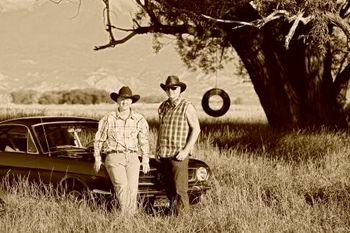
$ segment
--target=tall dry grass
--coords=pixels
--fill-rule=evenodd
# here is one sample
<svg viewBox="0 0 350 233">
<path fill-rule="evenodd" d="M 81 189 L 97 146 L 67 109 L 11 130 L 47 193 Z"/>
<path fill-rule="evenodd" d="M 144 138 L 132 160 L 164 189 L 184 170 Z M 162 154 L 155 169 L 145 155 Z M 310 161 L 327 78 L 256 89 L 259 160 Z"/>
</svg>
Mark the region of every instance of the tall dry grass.
<svg viewBox="0 0 350 233">
<path fill-rule="evenodd" d="M 350 154 L 350 138 L 348 132 L 333 132 L 325 130 L 287 133 L 273 131 L 265 124 L 263 119 L 257 121 L 231 118 L 219 119 L 201 118 L 202 131 L 194 157 L 204 160 L 212 168 L 211 189 L 199 204 L 193 206 L 190 213 L 182 217 L 171 217 L 158 213 L 154 215 L 147 214 L 141 210 L 137 216 L 130 218 L 121 215 L 115 210 L 110 211 L 104 206 L 85 201 L 77 202 L 59 197 L 49 186 L 44 188 L 30 184 L 24 180 L 12 186 L 3 181 L 4 199 L 8 203 L 5 209 L 0 215 L 0 232 L 7 232 L 350 232 Z M 151 118 L 151 131 L 152 145 L 156 137 L 156 121 Z"/>
</svg>

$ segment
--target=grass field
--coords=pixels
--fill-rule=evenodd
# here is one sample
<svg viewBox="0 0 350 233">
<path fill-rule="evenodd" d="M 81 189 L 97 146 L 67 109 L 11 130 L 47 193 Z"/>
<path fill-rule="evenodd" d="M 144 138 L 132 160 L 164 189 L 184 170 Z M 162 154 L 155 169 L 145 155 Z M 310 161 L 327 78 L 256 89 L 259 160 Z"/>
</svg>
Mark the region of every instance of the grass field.
<svg viewBox="0 0 350 233">
<path fill-rule="evenodd" d="M 182 217 L 169 217 L 161 214 L 151 215 L 142 212 L 134 218 L 121 217 L 117 211 L 109 211 L 103 206 L 84 201 L 79 203 L 59 197 L 49 186 L 44 189 L 24 181 L 12 186 L 3 181 L 1 186 L 4 191 L 4 198 L 8 205 L 0 214 L 0 232 L 170 232 L 350 232 L 350 138 L 348 132 L 333 132 L 322 130 L 315 132 L 306 132 L 300 131 L 291 133 L 277 132 L 270 129 L 261 110 L 255 107 L 234 106 L 227 116 L 217 119 L 207 117 L 200 112 L 200 118 L 202 131 L 194 157 L 204 160 L 212 168 L 211 189 L 199 204 L 193 206 L 190 213 Z M 96 111 L 91 111 L 90 107 L 75 107 L 73 111 L 69 106 L 38 108 L 13 106 L 3 109 L 0 117 L 4 119 L 14 116 L 39 115 L 77 115 L 98 118 L 111 109 L 111 106 L 91 106 Z M 154 150 L 154 141 L 157 136 L 156 128 L 156 106 L 134 106 L 149 119 L 151 127 L 152 150 Z"/>
</svg>

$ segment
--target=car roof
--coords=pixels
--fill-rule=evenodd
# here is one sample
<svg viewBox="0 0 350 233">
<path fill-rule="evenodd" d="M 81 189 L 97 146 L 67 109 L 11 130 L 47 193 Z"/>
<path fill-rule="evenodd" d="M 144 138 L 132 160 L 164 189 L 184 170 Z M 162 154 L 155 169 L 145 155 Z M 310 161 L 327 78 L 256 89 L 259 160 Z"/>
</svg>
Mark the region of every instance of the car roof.
<svg viewBox="0 0 350 233">
<path fill-rule="evenodd" d="M 0 122 L 0 125 L 5 124 L 20 124 L 29 126 L 41 123 L 57 122 L 76 121 L 80 121 L 97 122 L 97 120 L 90 118 L 83 117 L 67 116 L 34 116 L 30 117 L 24 117 L 14 118 L 6 120 Z"/>
</svg>

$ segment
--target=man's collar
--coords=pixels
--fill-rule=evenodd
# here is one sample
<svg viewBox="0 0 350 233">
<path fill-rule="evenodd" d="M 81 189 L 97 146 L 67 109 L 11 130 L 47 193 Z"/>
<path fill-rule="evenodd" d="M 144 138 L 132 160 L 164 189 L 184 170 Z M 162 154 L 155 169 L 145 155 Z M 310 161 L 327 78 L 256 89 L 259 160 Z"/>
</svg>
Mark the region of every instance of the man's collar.
<svg viewBox="0 0 350 233">
<path fill-rule="evenodd" d="M 130 112 L 128 118 L 134 119 L 135 117 L 134 111 L 131 109 L 130 108 Z M 119 110 L 118 109 L 114 112 L 116 113 L 116 117 L 119 118 L 124 119 L 122 118 L 121 118 Z"/>
<path fill-rule="evenodd" d="M 182 99 L 181 95 L 173 102 L 171 102 L 169 98 L 168 101 L 168 103 L 169 105 L 174 107 L 178 105 L 181 101 Z"/>
</svg>

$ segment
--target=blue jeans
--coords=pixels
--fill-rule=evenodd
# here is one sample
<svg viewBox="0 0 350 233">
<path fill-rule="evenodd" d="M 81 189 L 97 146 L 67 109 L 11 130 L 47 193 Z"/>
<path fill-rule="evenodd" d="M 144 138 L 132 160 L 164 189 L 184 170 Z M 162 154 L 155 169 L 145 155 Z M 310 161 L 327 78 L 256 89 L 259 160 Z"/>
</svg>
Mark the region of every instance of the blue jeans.
<svg viewBox="0 0 350 233">
<path fill-rule="evenodd" d="M 137 201 L 138 185 L 140 166 L 140 161 L 137 153 L 130 153 L 126 154 L 122 153 L 109 153 L 105 160 L 105 166 L 108 173 L 118 199 L 121 209 L 122 213 L 125 213 L 133 215 L 137 212 Z"/>
<path fill-rule="evenodd" d="M 188 165 L 189 159 L 188 157 L 182 161 L 177 160 L 174 158 L 161 158 L 160 161 L 161 170 L 164 175 L 164 181 L 166 193 L 168 198 L 170 202 L 170 209 L 171 213 L 177 215 L 180 213 L 187 212 L 189 209 L 188 184 Z"/>
</svg>

